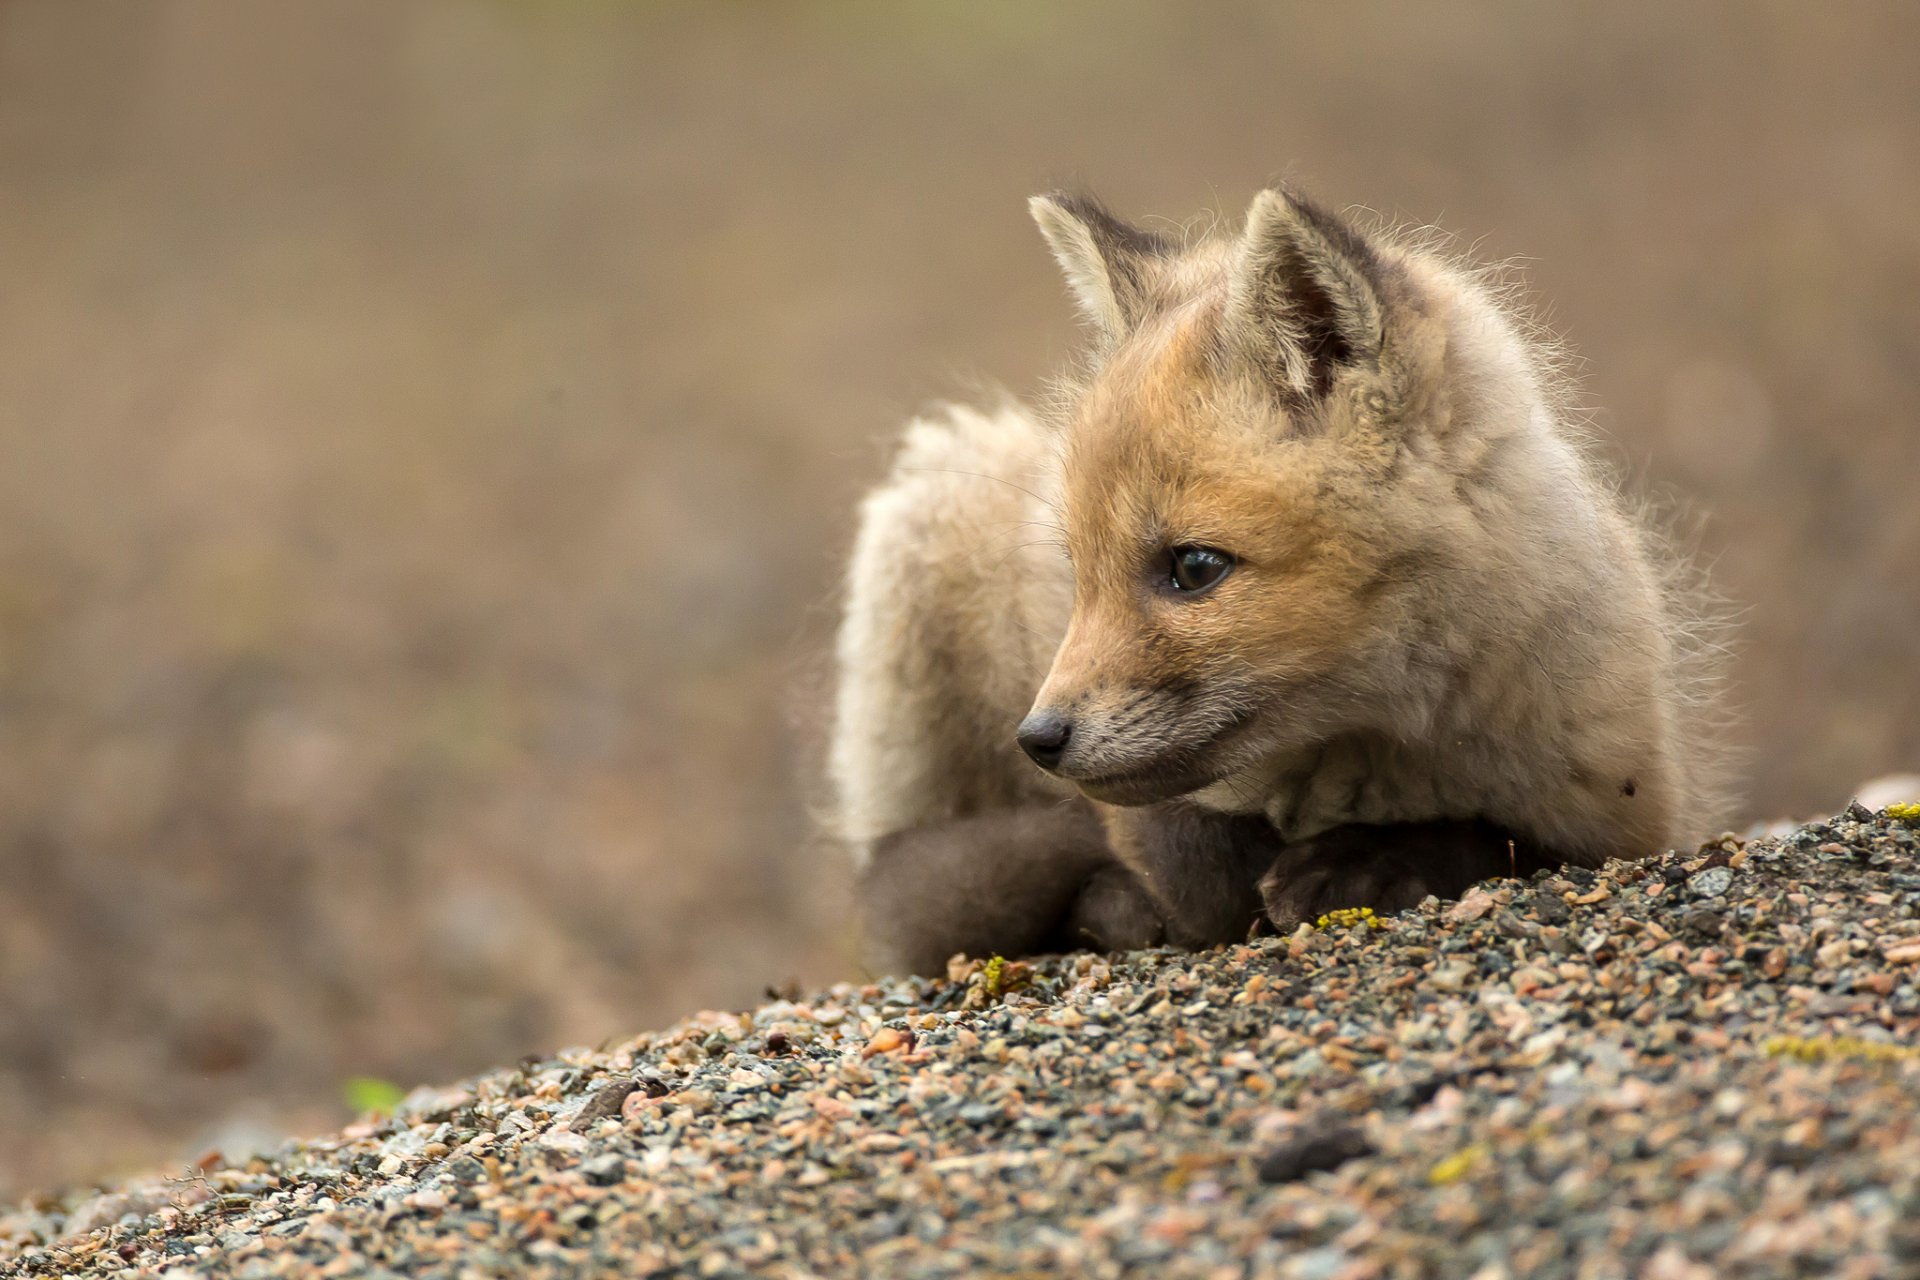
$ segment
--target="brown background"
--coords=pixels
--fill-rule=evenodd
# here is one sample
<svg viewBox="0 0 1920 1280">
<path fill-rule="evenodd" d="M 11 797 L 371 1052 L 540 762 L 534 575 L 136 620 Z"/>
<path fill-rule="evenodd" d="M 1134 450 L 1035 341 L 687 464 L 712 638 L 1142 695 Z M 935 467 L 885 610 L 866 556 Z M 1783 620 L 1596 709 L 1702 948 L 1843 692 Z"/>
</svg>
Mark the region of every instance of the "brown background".
<svg viewBox="0 0 1920 1280">
<path fill-rule="evenodd" d="M 1867 775 L 1920 764 L 1915 637 L 1920 631 L 1920 22 L 1912 5 L 837 5 L 821 6 L 0 1 L 0 1194 L 338 1119 L 346 1076 L 426 1081 L 756 998 L 766 982 L 849 974 L 844 873 L 808 836 L 810 707 L 853 501 L 905 411 L 987 375 L 1026 391 L 1070 348 L 1071 314 L 1022 204 L 1032 190 L 1084 182 L 1135 215 L 1237 214 L 1263 180 L 1292 176 L 1331 201 L 1456 230 L 1484 258 L 1516 256 L 1589 367 L 1588 397 L 1616 462 L 1702 511 L 1724 589 L 1751 609 L 1740 673 L 1755 758 L 1746 810 L 1755 817 L 1832 807 Z"/>
</svg>

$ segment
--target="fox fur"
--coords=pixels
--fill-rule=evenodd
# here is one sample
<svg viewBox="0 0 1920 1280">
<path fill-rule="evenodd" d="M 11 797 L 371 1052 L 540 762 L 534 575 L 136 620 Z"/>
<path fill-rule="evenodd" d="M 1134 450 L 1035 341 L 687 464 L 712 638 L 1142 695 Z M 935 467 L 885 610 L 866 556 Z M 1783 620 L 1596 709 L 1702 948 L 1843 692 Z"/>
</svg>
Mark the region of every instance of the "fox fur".
<svg viewBox="0 0 1920 1280">
<path fill-rule="evenodd" d="M 871 958 L 884 968 L 937 969 L 951 953 L 1223 942 L 1348 905 L 1393 910 L 1496 874 L 1645 856 L 1718 829 L 1726 768 L 1717 733 L 1717 635 L 1683 564 L 1582 453 L 1552 351 L 1482 275 L 1405 238 L 1365 232 L 1289 190 L 1257 196 L 1239 233 L 1181 241 L 1132 227 L 1082 197 L 1036 197 L 1031 208 L 1094 335 L 1089 357 L 1049 409 L 951 407 L 909 425 L 888 479 L 865 500 L 849 569 L 831 753 L 836 826 L 860 865 Z M 1172 563 L 1195 548 L 1225 576 L 1189 591 Z"/>
</svg>

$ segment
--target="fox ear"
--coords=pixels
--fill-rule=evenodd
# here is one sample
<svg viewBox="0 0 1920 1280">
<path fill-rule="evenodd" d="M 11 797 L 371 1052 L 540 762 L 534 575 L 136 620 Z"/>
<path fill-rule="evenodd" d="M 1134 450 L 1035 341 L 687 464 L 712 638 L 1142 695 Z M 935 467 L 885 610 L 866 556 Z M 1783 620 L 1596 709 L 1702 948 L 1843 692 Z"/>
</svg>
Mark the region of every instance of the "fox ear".
<svg viewBox="0 0 1920 1280">
<path fill-rule="evenodd" d="M 1382 345 L 1382 306 L 1378 290 L 1379 260 L 1372 248 L 1349 225 L 1290 191 L 1266 190 L 1255 197 L 1231 273 L 1225 329 L 1235 347 L 1282 390 L 1306 399 L 1323 397 L 1341 365 L 1376 363 Z"/>
<path fill-rule="evenodd" d="M 1174 245 L 1165 238 L 1121 221 L 1088 197 L 1062 195 L 1033 196 L 1028 207 L 1064 273 L 1082 313 L 1108 343 L 1120 340 L 1138 324 L 1152 305 L 1152 283 L 1159 261 L 1173 251 Z"/>
</svg>

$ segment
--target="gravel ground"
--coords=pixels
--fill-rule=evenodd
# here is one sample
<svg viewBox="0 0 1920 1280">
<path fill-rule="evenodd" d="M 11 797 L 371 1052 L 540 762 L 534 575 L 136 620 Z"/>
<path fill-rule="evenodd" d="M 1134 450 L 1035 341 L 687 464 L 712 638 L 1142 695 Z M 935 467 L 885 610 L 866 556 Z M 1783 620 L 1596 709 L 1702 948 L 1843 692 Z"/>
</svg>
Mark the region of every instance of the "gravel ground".
<svg viewBox="0 0 1920 1280">
<path fill-rule="evenodd" d="M 1857 808 L 1829 823 L 1649 863 L 1499 882 L 1386 921 L 1354 913 L 1289 937 L 1201 953 L 957 965 L 948 980 L 845 985 L 738 1014 L 710 1013 L 604 1051 L 575 1051 L 410 1097 L 397 1113 L 238 1167 L 206 1166 L 0 1215 L 0 1275 L 282 1276 L 1273 1276 L 1682 1277 L 1920 1275 L 1920 825 Z"/>
</svg>

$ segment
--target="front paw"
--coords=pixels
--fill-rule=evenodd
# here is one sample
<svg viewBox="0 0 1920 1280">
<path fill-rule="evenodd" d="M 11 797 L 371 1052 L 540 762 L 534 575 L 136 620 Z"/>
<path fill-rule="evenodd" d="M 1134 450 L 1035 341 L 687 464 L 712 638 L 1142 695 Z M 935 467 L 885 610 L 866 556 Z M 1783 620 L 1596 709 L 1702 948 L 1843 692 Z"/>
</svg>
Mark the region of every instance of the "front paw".
<svg viewBox="0 0 1920 1280">
<path fill-rule="evenodd" d="M 1257 884 L 1268 918 L 1283 935 L 1332 911 L 1365 907 L 1385 916 L 1413 907 L 1437 889 L 1397 840 L 1381 837 L 1379 828 L 1356 827 L 1336 829 L 1286 847 Z"/>
<path fill-rule="evenodd" d="M 1135 877 L 1123 867 L 1111 865 L 1096 871 L 1077 897 L 1064 930 L 1069 948 L 1111 952 L 1138 950 L 1162 945 L 1166 937 L 1162 918 Z"/>
</svg>

